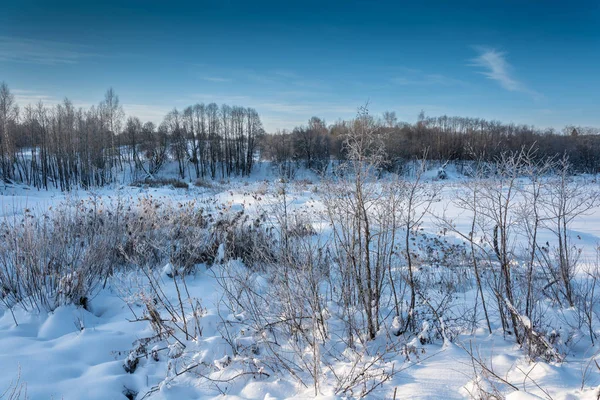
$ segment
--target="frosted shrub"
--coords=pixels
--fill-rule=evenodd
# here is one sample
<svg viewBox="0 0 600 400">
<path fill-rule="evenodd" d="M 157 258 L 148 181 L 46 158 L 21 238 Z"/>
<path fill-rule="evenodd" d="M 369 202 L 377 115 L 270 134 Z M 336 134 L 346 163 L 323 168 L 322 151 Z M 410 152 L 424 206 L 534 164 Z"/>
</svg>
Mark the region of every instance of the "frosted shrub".
<svg viewBox="0 0 600 400">
<path fill-rule="evenodd" d="M 243 210 L 234 214 L 224 214 L 211 228 L 211 239 L 214 244 L 225 243 L 225 255 L 227 259 L 240 259 L 247 265 L 254 265 L 260 262 L 276 260 L 273 251 L 273 246 L 276 240 L 273 230 L 265 226 L 265 221 L 266 217 L 264 214 L 256 218 L 252 219 Z"/>
<path fill-rule="evenodd" d="M 178 271 L 187 272 L 196 264 L 204 262 L 211 263 L 216 253 L 217 248 L 208 226 L 210 220 L 194 202 L 179 204 L 163 203 L 150 197 L 134 202 L 125 202 L 119 198 L 112 204 L 106 204 L 95 196 L 90 199 L 67 203 L 40 216 L 27 212 L 22 216 L 6 218 L 0 225 L 0 302 L 9 309 L 18 304 L 26 310 L 51 311 L 62 305 L 74 304 L 86 307 L 88 299 L 102 286 L 116 269 L 131 267 L 153 268 L 168 262 L 176 266 Z"/>
<path fill-rule="evenodd" d="M 76 304 L 85 306 L 89 296 L 98 285 L 103 274 L 107 269 L 110 258 L 106 257 L 109 246 L 105 236 L 99 233 L 91 235 L 88 227 L 77 208 L 73 210 L 59 210 L 53 214 L 37 218 L 29 213 L 18 219 L 6 220 L 0 225 L 2 239 L 0 245 L 0 275 L 1 299 L 5 306 L 11 307 L 18 303 L 26 310 L 50 311 L 63 304 Z"/>
</svg>

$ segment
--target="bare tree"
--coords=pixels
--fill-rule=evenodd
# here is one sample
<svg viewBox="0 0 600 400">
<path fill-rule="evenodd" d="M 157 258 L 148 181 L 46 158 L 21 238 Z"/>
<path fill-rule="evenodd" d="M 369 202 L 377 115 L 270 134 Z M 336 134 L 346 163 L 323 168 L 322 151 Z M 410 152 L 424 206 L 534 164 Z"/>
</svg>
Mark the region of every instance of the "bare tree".
<svg viewBox="0 0 600 400">
<path fill-rule="evenodd" d="M 124 112 L 118 97 L 113 88 L 109 88 L 106 92 L 104 101 L 100 103 L 100 108 L 105 129 L 107 130 L 110 140 L 110 166 L 114 165 L 117 161 L 122 171 L 122 165 L 118 139 L 119 132 L 120 134 L 122 122 L 124 118 Z"/>
<path fill-rule="evenodd" d="M 521 191 L 523 199 L 518 211 L 527 240 L 528 255 L 527 259 L 525 305 L 525 315 L 531 319 L 533 311 L 535 290 L 533 285 L 535 268 L 538 264 L 540 248 L 539 241 L 539 232 L 543 224 L 547 217 L 544 214 L 542 202 L 546 184 L 545 175 L 553 170 L 554 164 L 553 160 L 536 160 L 534 148 L 530 148 L 524 158 L 523 173 L 528 180 L 527 184 L 522 187 Z"/>
<path fill-rule="evenodd" d="M 376 226 L 373 215 L 385 200 L 385 196 L 376 187 L 379 166 L 383 159 L 383 149 L 382 142 L 376 133 L 376 124 L 366 108 L 361 108 L 358 116 L 345 139 L 345 144 L 348 160 L 345 166 L 344 178 L 335 183 L 331 182 L 324 195 L 327 215 L 332 225 L 334 240 L 343 286 L 343 302 L 350 310 L 355 298 L 365 315 L 367 336 L 373 340 L 380 326 L 379 312 L 383 286 L 386 281 L 387 267 L 380 262 L 380 251 L 389 250 L 382 246 L 378 246 L 377 242 L 380 226 Z M 349 320 L 347 326 L 354 326 L 353 322 Z M 352 337 L 355 332 L 349 332 Z"/>
<path fill-rule="evenodd" d="M 551 178 L 541 198 L 541 202 L 547 215 L 547 219 L 543 225 L 553 232 L 558 242 L 557 256 L 558 264 L 554 270 L 556 280 L 561 283 L 563 295 L 570 307 L 574 306 L 575 302 L 572 280 L 574 276 L 579 254 L 571 239 L 569 230 L 572 223 L 577 216 L 584 215 L 600 203 L 600 191 L 591 188 L 583 180 L 573 176 L 568 157 L 564 156 L 557 164 L 556 176 Z"/>
<path fill-rule="evenodd" d="M 397 117 L 395 112 L 393 111 L 385 111 L 383 114 L 383 118 L 385 123 L 388 128 L 394 128 L 397 123 Z"/>
<path fill-rule="evenodd" d="M 522 342 L 518 331 L 519 323 L 518 318 L 506 304 L 515 306 L 515 300 L 513 288 L 512 263 L 515 257 L 514 248 L 515 231 L 519 221 L 513 210 L 517 203 L 518 187 L 518 178 L 522 171 L 526 154 L 525 149 L 515 153 L 504 153 L 497 159 L 495 175 L 482 183 L 479 198 L 479 214 L 488 219 L 493 226 L 492 234 L 488 233 L 485 236 L 500 266 L 500 274 L 495 291 L 501 316 L 509 315 L 512 322 L 512 330 L 518 343 Z M 506 319 L 502 317 L 503 327 L 507 331 Z"/>
<path fill-rule="evenodd" d="M 13 164 L 15 160 L 15 145 L 12 137 L 11 130 L 16 122 L 18 117 L 18 108 L 15 103 L 14 96 L 10 91 L 6 83 L 2 82 L 0 85 L 0 157 L 2 176 L 5 181 L 9 180 L 13 178 Z"/>
<path fill-rule="evenodd" d="M 134 166 L 131 166 L 131 170 L 132 175 L 134 180 L 137 180 L 136 175 L 138 170 L 142 169 L 142 163 L 140 157 L 138 153 L 138 148 L 141 137 L 142 125 L 141 121 L 136 117 L 128 117 L 126 124 L 125 133 L 130 149 L 130 155 L 131 159 L 129 160 L 130 166 L 132 161 Z"/>
</svg>

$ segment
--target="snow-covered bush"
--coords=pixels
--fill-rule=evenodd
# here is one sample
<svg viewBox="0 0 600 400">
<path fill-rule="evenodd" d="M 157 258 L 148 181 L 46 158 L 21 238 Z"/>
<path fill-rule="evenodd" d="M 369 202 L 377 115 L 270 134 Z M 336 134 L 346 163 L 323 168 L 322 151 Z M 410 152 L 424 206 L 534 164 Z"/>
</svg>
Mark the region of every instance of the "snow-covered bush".
<svg viewBox="0 0 600 400">
<path fill-rule="evenodd" d="M 189 272 L 194 265 L 204 262 L 211 263 L 218 247 L 214 242 L 215 238 L 208 226 L 210 220 L 194 202 L 179 204 L 166 204 L 149 197 L 132 204 L 119 199 L 112 204 L 106 204 L 93 196 L 91 199 L 65 203 L 41 216 L 28 212 L 19 217 L 6 218 L 0 225 L 0 299 L 5 307 L 10 308 L 18 304 L 26 310 L 50 311 L 61 305 L 74 304 L 86 307 L 88 300 L 113 272 L 119 269 L 133 267 L 154 268 L 168 261 L 180 271 Z"/>
<path fill-rule="evenodd" d="M 272 229 L 265 224 L 266 216 L 263 214 L 253 218 L 242 210 L 235 213 L 226 213 L 219 218 L 210 228 L 212 242 L 216 244 L 224 244 L 226 259 L 240 259 L 248 265 L 256 265 L 257 261 L 274 260 L 273 246 L 276 239 Z"/>
<path fill-rule="evenodd" d="M 312 243 L 309 237 L 293 238 L 285 249 L 279 248 L 277 263 L 264 263 L 260 273 L 240 263 L 228 263 L 220 267 L 216 275 L 226 295 L 221 305 L 228 317 L 222 319 L 219 329 L 224 339 L 231 345 L 231 365 L 245 365 L 249 360 L 259 360 L 262 373 L 269 375 L 291 375 L 300 386 L 313 389 L 315 395 L 329 392 L 358 398 L 366 396 L 395 375 L 393 363 L 388 363 L 399 350 L 400 342 L 391 339 L 387 332 L 381 332 L 381 340 L 369 341 L 361 332 L 347 334 L 347 311 L 331 297 L 332 289 L 328 274 L 328 258 L 322 245 Z"/>
<path fill-rule="evenodd" d="M 2 238 L 0 242 L 0 269 L 1 301 L 9 308 L 17 304 L 27 310 L 50 311 L 63 304 L 77 304 L 85 307 L 88 299 L 101 282 L 110 265 L 111 259 L 106 255 L 111 253 L 111 235 L 104 230 L 101 224 L 95 224 L 81 208 L 75 206 L 61 208 L 42 217 L 36 217 L 29 213 L 12 219 L 5 219 L 0 226 Z"/>
</svg>

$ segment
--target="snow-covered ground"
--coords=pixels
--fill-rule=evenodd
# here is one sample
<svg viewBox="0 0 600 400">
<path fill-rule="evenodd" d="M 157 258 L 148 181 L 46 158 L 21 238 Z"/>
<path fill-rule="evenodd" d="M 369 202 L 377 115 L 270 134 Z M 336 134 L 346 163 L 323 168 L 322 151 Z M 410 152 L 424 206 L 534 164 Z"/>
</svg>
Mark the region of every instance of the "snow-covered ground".
<svg viewBox="0 0 600 400">
<path fill-rule="evenodd" d="M 18 383 L 26 385 L 27 397 L 33 399 L 124 399 L 127 393 L 138 393 L 136 398 L 177 399 L 216 398 L 249 399 L 307 398 L 314 396 L 314 388 L 301 386 L 290 374 L 262 374 L 260 356 L 248 357 L 233 371 L 227 366 L 234 355 L 223 331 L 223 321 L 243 322 L 246 315 L 228 315 L 223 306 L 224 290 L 218 281 L 227 265 L 199 265 L 194 273 L 186 278 L 187 290 L 202 310 L 199 324 L 203 332 L 186 349 L 202 367 L 192 373 L 178 376 L 187 361 L 166 355 L 177 351 L 176 346 L 156 352 L 156 357 L 142 356 L 134 373 L 127 373 L 123 366 L 135 344 L 154 335 L 150 321 L 133 321 L 144 313 L 145 307 L 142 297 L 149 292 L 147 278 L 139 271 L 117 272 L 89 303 L 88 310 L 72 305 L 60 307 L 53 312 L 26 312 L 15 307 L 14 316 L 4 308 L 0 313 L 0 393 Z M 480 369 L 468 353 L 474 353 L 507 383 L 501 385 L 509 399 L 543 398 L 554 399 L 597 399 L 600 382 L 600 369 L 594 361 L 598 350 L 584 337 L 571 338 L 569 346 L 565 346 L 566 357 L 562 363 L 530 362 L 511 337 L 503 337 L 498 315 L 491 315 L 493 333 L 489 335 L 482 325 L 473 331 L 458 332 L 449 341 L 438 339 L 423 344 L 413 340 L 411 350 L 405 349 L 389 359 L 396 373 L 367 397 L 376 398 L 417 399 L 455 399 L 470 398 Z M 0 188 L 0 217 L 16 218 L 26 212 L 40 216 L 62 203 L 101 197 L 108 208 L 115 201 L 133 201 L 150 196 L 172 204 L 183 203 L 192 199 L 204 202 L 205 207 L 231 211 L 243 210 L 251 216 L 268 212 L 281 185 L 265 166 L 252 176 L 214 184 L 212 188 L 194 187 L 183 189 L 120 186 L 96 190 L 92 193 L 80 190 L 68 194 L 52 191 L 37 191 L 21 186 Z M 316 176 L 305 172 L 287 185 L 290 211 L 303 215 L 321 235 L 328 236 L 328 228 L 319 215 L 324 206 L 321 197 L 323 187 Z M 443 215 L 454 220 L 460 230 L 468 232 L 470 222 L 452 202 L 463 178 L 451 170 L 449 180 L 433 183 L 434 171 L 428 177 L 434 185 L 444 184 L 440 197 L 423 223 L 423 233 L 435 236 L 440 230 L 435 217 Z M 573 221 L 571 236 L 582 250 L 583 260 L 593 260 L 600 240 L 600 208 Z M 165 297 L 176 303 L 181 283 L 168 277 L 168 269 L 155 272 Z M 473 286 L 455 296 L 453 314 L 459 316 L 472 308 L 477 294 Z M 568 330 L 561 325 L 575 318 L 573 309 L 558 310 L 548 303 L 547 320 L 557 329 Z M 324 371 L 319 398 L 344 398 L 334 393 L 331 374 Z M 553 241 L 550 233 L 543 231 L 541 241 Z M 459 239 L 448 233 L 447 240 L 458 243 Z M 382 334 L 377 340 L 395 340 Z M 246 338 L 237 330 L 238 340 Z M 245 373 L 236 379 L 230 378 L 241 372 Z M 249 347 L 254 343 L 248 335 Z"/>
</svg>

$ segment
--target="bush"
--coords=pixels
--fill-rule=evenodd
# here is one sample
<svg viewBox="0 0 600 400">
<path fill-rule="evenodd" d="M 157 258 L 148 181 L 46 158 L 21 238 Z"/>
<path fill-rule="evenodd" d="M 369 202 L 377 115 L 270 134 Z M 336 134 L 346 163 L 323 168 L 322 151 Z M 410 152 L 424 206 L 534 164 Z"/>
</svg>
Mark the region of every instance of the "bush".
<svg viewBox="0 0 600 400">
<path fill-rule="evenodd" d="M 208 189 L 212 189 L 215 188 L 215 185 L 211 182 L 207 180 L 200 178 L 194 182 L 194 186 Z"/>
<path fill-rule="evenodd" d="M 21 219 L 5 220 L 0 226 L 3 239 L 0 244 L 0 270 L 1 300 L 9 308 L 19 303 L 27 310 L 42 310 L 51 311 L 61 305 L 72 304 L 86 306 L 87 300 L 101 280 L 111 263 L 111 243 L 102 219 L 91 216 L 78 207 L 74 209 L 61 209 L 52 214 L 37 218 L 27 212 Z"/>
<path fill-rule="evenodd" d="M 215 223 L 212 229 L 212 242 L 216 244 L 221 243 L 225 244 L 225 256 L 229 259 L 240 259 L 247 265 L 253 265 L 258 262 L 265 262 L 274 260 L 275 256 L 273 252 L 275 240 L 272 230 L 267 229 L 263 227 L 264 215 L 251 221 L 249 217 L 243 210 L 232 215 L 227 214 Z"/>
<path fill-rule="evenodd" d="M 0 225 L 0 301 L 8 310 L 18 304 L 26 310 L 51 311 L 62 305 L 74 304 L 87 308 L 87 302 L 115 271 L 130 268 L 155 268 L 170 263 L 176 274 L 188 274 L 199 263 L 213 264 L 221 243 L 226 250 L 223 258 L 241 259 L 249 264 L 259 260 L 273 259 L 273 235 L 263 225 L 264 218 L 251 219 L 243 212 L 232 214 L 224 210 L 217 221 L 194 201 L 183 203 L 164 202 L 149 196 L 137 200 L 120 198 L 105 201 L 94 195 L 91 199 L 66 203 L 42 216 L 37 216 L 28 212 L 20 217 L 6 218 Z"/>
<path fill-rule="evenodd" d="M 36 216 L 28 212 L 22 216 L 4 220 L 0 225 L 0 300 L 9 310 L 18 303 L 26 310 L 51 311 L 62 305 L 74 304 L 86 307 L 88 300 L 116 269 L 135 265 L 153 268 L 167 261 L 181 269 L 188 271 L 196 264 L 202 262 L 212 262 L 217 247 L 210 241 L 211 237 L 208 226 L 210 220 L 194 202 L 175 205 L 160 202 L 150 197 L 141 199 L 136 203 L 129 199 L 130 203 L 117 198 L 116 204 L 106 204 L 96 196 L 89 200 L 65 204 L 42 216 Z"/>
<path fill-rule="evenodd" d="M 148 179 L 141 181 L 136 181 L 131 183 L 131 186 L 138 187 L 150 187 L 155 188 L 167 186 L 171 186 L 175 188 L 189 189 L 189 184 L 183 181 L 175 179 L 156 178 L 154 179 Z"/>
</svg>

